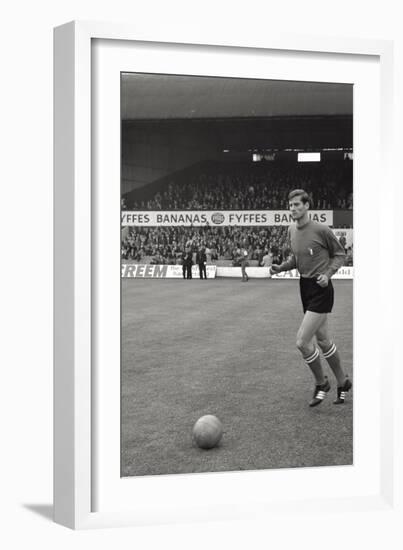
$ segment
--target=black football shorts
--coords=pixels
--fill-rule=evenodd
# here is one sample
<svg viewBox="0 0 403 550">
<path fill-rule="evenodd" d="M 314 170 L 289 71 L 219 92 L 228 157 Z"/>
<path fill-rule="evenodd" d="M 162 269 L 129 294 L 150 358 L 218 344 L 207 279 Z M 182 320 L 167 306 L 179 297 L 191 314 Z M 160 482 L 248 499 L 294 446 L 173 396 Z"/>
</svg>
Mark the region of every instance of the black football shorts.
<svg viewBox="0 0 403 550">
<path fill-rule="evenodd" d="M 328 286 L 323 288 L 317 282 L 316 278 L 308 278 L 300 277 L 300 293 L 304 312 L 309 311 L 320 313 L 329 313 L 332 311 L 334 300 L 334 289 L 331 280 L 329 280 Z"/>
</svg>

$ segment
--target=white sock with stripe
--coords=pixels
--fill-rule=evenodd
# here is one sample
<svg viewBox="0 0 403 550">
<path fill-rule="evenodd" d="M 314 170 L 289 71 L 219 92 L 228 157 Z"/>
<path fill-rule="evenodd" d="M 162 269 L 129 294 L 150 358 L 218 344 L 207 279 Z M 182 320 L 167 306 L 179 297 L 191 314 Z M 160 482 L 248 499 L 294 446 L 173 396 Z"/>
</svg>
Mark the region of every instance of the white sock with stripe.
<svg viewBox="0 0 403 550">
<path fill-rule="evenodd" d="M 330 348 L 325 352 L 323 352 L 323 357 L 326 359 L 330 358 L 331 356 L 337 352 L 336 344 L 332 343 Z"/>
<path fill-rule="evenodd" d="M 309 356 L 305 357 L 304 358 L 305 363 L 309 366 L 310 364 L 316 360 L 319 356 L 319 352 L 318 348 L 315 347 L 314 350 Z"/>
</svg>

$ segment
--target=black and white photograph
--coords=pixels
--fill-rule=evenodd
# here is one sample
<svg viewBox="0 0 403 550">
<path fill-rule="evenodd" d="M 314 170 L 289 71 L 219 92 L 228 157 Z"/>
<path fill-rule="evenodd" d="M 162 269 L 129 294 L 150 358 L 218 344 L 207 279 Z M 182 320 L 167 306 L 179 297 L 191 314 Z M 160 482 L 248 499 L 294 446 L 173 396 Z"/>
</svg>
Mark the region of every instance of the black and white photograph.
<svg viewBox="0 0 403 550">
<path fill-rule="evenodd" d="M 145 2 L 28 2 L 24 0 L 3 4 L 2 56 L 3 204 L 2 383 L 1 547 L 7 550 L 28 549 L 38 541 L 41 550 L 135 548 L 147 550 L 255 550 L 309 550 L 321 544 L 328 550 L 400 550 L 403 546 L 403 409 L 399 395 L 403 376 L 400 346 L 402 232 L 400 198 L 403 139 L 403 42 L 400 4 L 394 0 L 374 8 L 366 2 L 236 2 L 225 0 L 189 4 L 181 0 Z"/>
<path fill-rule="evenodd" d="M 349 84 L 121 72 L 121 477 L 347 465 L 353 465 L 353 86 Z"/>
</svg>

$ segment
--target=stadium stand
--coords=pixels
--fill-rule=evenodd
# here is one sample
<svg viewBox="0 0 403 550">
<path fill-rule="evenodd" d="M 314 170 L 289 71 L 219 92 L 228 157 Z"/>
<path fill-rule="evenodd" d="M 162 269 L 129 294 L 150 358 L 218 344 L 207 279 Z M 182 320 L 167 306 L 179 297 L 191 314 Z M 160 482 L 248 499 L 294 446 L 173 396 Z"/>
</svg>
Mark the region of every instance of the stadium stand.
<svg viewBox="0 0 403 550">
<path fill-rule="evenodd" d="M 288 210 L 288 191 L 293 188 L 303 188 L 309 193 L 313 210 L 336 210 L 343 216 L 353 209 L 352 176 L 352 162 L 338 160 L 324 163 L 252 162 L 219 162 L 209 161 L 151 184 L 133 190 L 121 198 L 121 211 L 224 210 Z M 208 262 L 218 265 L 237 265 L 237 249 L 244 246 L 248 249 L 250 265 L 263 265 L 263 257 L 269 253 L 272 263 L 280 263 L 290 253 L 287 244 L 287 226 L 259 227 L 209 227 L 133 227 L 122 232 L 121 259 L 137 263 L 160 264 L 178 264 L 183 251 L 190 248 L 195 253 L 202 246 L 206 247 Z M 347 254 L 346 265 L 353 265 L 352 248 Z M 350 227 L 340 222 L 337 227 Z"/>
<path fill-rule="evenodd" d="M 210 163 L 201 167 L 201 171 L 179 173 L 167 181 L 135 189 L 124 197 L 122 209 L 129 210 L 205 210 L 220 209 L 233 210 L 288 209 L 287 195 L 290 188 L 303 188 L 311 195 L 312 209 L 353 209 L 352 179 L 352 161 L 322 163 L 295 163 L 291 165 L 287 163 L 266 162 L 252 163 Z"/>
<path fill-rule="evenodd" d="M 244 246 L 248 249 L 251 265 L 262 265 L 263 256 L 271 251 L 273 263 L 278 263 L 290 253 L 287 244 L 287 226 L 259 227 L 223 227 L 131 227 L 122 241 L 121 253 L 122 259 L 143 263 L 174 264 L 180 263 L 181 254 L 186 249 L 190 249 L 195 253 L 201 246 L 206 248 L 208 263 L 215 263 L 219 265 L 236 265 L 237 259 L 237 249 Z"/>
</svg>

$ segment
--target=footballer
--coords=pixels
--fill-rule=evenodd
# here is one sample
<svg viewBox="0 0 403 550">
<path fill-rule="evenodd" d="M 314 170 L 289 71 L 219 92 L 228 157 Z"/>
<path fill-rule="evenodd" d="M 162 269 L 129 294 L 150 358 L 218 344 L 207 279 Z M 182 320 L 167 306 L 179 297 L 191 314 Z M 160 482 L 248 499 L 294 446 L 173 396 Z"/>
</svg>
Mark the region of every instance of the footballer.
<svg viewBox="0 0 403 550">
<path fill-rule="evenodd" d="M 329 379 L 324 374 L 320 357 L 320 351 L 327 362 L 337 381 L 337 393 L 334 404 L 341 404 L 345 402 L 347 392 L 352 388 L 352 384 L 342 367 L 338 350 L 335 343 L 329 336 L 328 323 L 328 314 L 332 311 L 334 300 L 334 291 L 331 278 L 344 263 L 345 251 L 329 227 L 323 224 L 310 220 L 309 215 L 310 200 L 308 195 L 303 189 L 297 189 L 290 192 L 288 197 L 290 212 L 294 223 L 289 226 L 288 236 L 292 252 L 291 257 L 279 265 L 273 264 L 270 269 L 271 275 L 297 268 L 300 274 L 300 292 L 304 315 L 303 319 L 298 331 L 296 345 L 302 356 L 304 361 L 310 369 L 315 379 L 315 386 L 313 396 L 308 406 L 313 407 L 319 405 L 327 395 L 330 389 Z"/>
</svg>

